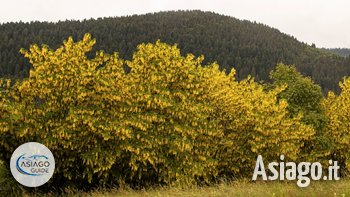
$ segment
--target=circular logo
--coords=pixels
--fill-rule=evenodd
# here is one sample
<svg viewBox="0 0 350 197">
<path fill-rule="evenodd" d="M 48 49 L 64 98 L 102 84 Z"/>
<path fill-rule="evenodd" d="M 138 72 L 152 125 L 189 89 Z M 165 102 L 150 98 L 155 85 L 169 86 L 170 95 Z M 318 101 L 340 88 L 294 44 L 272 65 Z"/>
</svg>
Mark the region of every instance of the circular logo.
<svg viewBox="0 0 350 197">
<path fill-rule="evenodd" d="M 37 187 L 42 185 L 46 183 L 52 176 L 54 172 L 55 166 L 55 162 L 54 157 L 52 153 L 45 145 L 35 142 L 30 142 L 23 144 L 16 149 L 11 156 L 10 165 L 11 172 L 15 179 L 21 184 L 28 187 Z"/>
</svg>

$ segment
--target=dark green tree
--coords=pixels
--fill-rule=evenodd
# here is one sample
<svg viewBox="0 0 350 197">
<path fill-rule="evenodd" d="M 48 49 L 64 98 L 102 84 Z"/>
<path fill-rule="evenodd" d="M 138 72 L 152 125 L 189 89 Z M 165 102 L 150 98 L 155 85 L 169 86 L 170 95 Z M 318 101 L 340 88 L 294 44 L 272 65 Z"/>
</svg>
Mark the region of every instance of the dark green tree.
<svg viewBox="0 0 350 197">
<path fill-rule="evenodd" d="M 311 151 L 313 156 L 318 155 L 322 155 L 323 153 L 328 147 L 330 143 L 328 139 L 323 133 L 323 129 L 326 125 L 327 119 L 324 108 L 323 108 L 321 103 L 323 99 L 322 91 L 320 86 L 314 83 L 311 79 L 300 74 L 297 70 L 295 66 L 288 66 L 281 63 L 276 66 L 276 68 L 270 72 L 270 78 L 272 81 L 272 87 L 284 86 L 287 88 L 278 95 L 279 99 L 285 99 L 288 103 L 288 109 L 291 115 L 292 116 L 303 115 L 302 122 L 313 127 L 317 131 L 314 139 L 306 141 L 304 147 L 305 147 L 303 151 L 307 157 Z"/>
<path fill-rule="evenodd" d="M 273 82 L 273 86 L 280 86 L 287 85 L 285 90 L 279 94 L 279 98 L 287 100 L 288 104 L 289 104 L 288 109 L 290 113 L 294 116 L 300 113 L 304 114 L 303 115 L 303 119 L 304 123 L 311 125 L 317 130 L 321 130 L 324 126 L 326 121 L 324 111 L 321 105 L 321 101 L 323 98 L 321 87 L 313 82 L 310 78 L 302 75 L 298 72 L 295 66 L 288 66 L 281 63 L 276 66 L 276 68 L 270 72 L 270 78 Z"/>
</svg>

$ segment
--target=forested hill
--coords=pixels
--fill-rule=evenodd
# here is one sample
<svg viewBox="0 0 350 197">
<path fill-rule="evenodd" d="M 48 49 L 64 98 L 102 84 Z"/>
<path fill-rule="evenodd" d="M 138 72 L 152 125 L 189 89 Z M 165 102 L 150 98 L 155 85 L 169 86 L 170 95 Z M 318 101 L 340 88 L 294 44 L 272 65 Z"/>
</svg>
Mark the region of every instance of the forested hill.
<svg viewBox="0 0 350 197">
<path fill-rule="evenodd" d="M 46 44 L 53 48 L 58 47 L 63 40 L 70 36 L 76 39 L 81 39 L 85 32 L 91 33 L 97 41 L 95 49 L 102 49 L 108 52 L 118 51 L 123 58 L 130 58 L 137 44 L 144 42 L 154 42 L 158 39 L 169 44 L 177 43 L 184 53 L 192 53 L 196 55 L 204 54 L 206 62 L 217 61 L 223 69 L 230 70 L 233 66 L 237 71 L 237 75 L 239 79 L 251 74 L 258 80 L 268 80 L 268 73 L 279 61 L 288 64 L 294 64 L 304 74 L 310 76 L 321 85 L 324 91 L 335 90 L 342 77 L 350 74 L 350 59 L 326 52 L 323 50 L 312 47 L 300 42 L 291 36 L 282 33 L 278 30 L 265 25 L 252 22 L 239 20 L 234 18 L 209 12 L 195 11 L 171 11 L 135 16 L 93 19 L 81 21 L 67 21 L 55 23 L 42 22 L 22 23 L 8 23 L 0 25 L 0 77 L 26 77 L 30 66 L 26 59 L 18 52 L 20 48 L 28 48 L 31 43 Z"/>
<path fill-rule="evenodd" d="M 348 48 L 322 48 L 322 49 L 332 53 L 336 54 L 340 56 L 347 57 L 350 55 L 350 49 Z"/>
</svg>

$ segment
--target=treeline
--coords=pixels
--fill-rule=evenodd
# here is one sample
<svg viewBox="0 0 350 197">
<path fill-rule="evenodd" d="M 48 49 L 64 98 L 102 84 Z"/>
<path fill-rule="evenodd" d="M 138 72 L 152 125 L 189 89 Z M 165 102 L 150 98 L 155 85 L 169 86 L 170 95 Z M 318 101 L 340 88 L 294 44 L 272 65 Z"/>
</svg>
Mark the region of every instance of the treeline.
<svg viewBox="0 0 350 197">
<path fill-rule="evenodd" d="M 103 50 L 107 52 L 119 51 L 121 58 L 130 58 L 137 45 L 146 42 L 154 42 L 158 39 L 169 44 L 177 43 L 185 55 L 190 52 L 196 55 L 205 54 L 205 63 L 215 61 L 228 72 L 234 67 L 237 72 L 237 76 L 239 80 L 251 75 L 258 80 L 269 80 L 268 76 L 273 67 L 280 62 L 287 64 L 295 64 L 298 70 L 303 74 L 311 77 L 316 83 L 320 84 L 324 92 L 331 90 L 339 91 L 338 83 L 342 78 L 350 73 L 350 58 L 341 57 L 307 45 L 286 34 L 262 24 L 237 19 L 209 12 L 195 11 L 173 11 L 137 16 L 92 19 L 81 21 L 66 21 L 55 23 L 42 22 L 22 23 L 8 23 L 0 25 L 0 77 L 24 78 L 28 76 L 30 65 L 19 53 L 20 47 L 28 48 L 32 43 L 46 44 L 55 49 L 67 37 L 72 35 L 75 39 L 82 37 L 84 33 L 89 32 L 97 39 L 97 44 L 92 51 Z"/>
<path fill-rule="evenodd" d="M 324 50 L 335 54 L 343 57 L 348 57 L 350 54 L 350 49 L 348 48 L 321 48 Z"/>
</svg>

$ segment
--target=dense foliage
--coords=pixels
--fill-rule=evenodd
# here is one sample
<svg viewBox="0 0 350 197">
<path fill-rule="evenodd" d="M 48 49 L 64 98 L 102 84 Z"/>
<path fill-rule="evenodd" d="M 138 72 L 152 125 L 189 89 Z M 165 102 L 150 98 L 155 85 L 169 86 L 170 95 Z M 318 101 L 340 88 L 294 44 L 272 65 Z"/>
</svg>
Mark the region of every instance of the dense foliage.
<svg viewBox="0 0 350 197">
<path fill-rule="evenodd" d="M 6 166 L 4 161 L 3 163 L 0 159 L 0 196 L 6 196 L 10 197 L 15 196 L 13 197 L 21 196 L 24 192 L 25 191 L 17 182 L 13 177 L 7 165 Z"/>
<path fill-rule="evenodd" d="M 301 121 L 305 124 L 313 127 L 316 132 L 314 136 L 305 142 L 303 150 L 302 148 L 304 160 L 319 160 L 323 156 L 327 155 L 327 152 L 330 145 L 330 139 L 326 135 L 324 131 L 327 122 L 327 118 L 324 107 L 321 103 L 323 99 L 322 92 L 320 86 L 316 84 L 309 78 L 301 75 L 294 66 L 287 66 L 282 64 L 278 64 L 275 69 L 270 72 L 271 84 L 267 84 L 267 87 L 272 88 L 287 86 L 286 88 L 277 95 L 279 100 L 286 100 L 288 104 L 287 108 L 291 117 L 302 115 Z"/>
<path fill-rule="evenodd" d="M 337 85 L 343 76 L 350 75 L 350 58 L 340 57 L 300 42 L 293 38 L 265 25 L 247 21 L 242 21 L 237 19 L 208 12 L 194 11 L 178 11 L 176 12 L 163 12 L 138 16 L 93 19 L 81 21 L 67 21 L 55 23 L 42 22 L 22 23 L 8 23 L 0 25 L 0 76 L 20 78 L 27 77 L 29 73 L 30 65 L 18 52 L 21 47 L 28 48 L 31 43 L 46 44 L 56 49 L 64 39 L 71 35 L 74 39 L 81 38 L 85 32 L 89 32 L 97 39 L 97 43 L 93 51 L 103 50 L 109 53 L 118 51 L 123 59 L 129 59 L 139 43 L 154 42 L 159 39 L 163 42 L 171 44 L 177 43 L 182 50 L 183 55 L 190 52 L 197 56 L 205 53 L 204 63 L 217 61 L 221 68 L 229 72 L 233 67 L 236 71 L 237 80 L 245 79 L 250 73 L 257 81 L 269 79 L 269 73 L 277 63 L 294 64 L 301 73 L 310 77 L 322 87 L 324 94 L 330 90 L 340 91 Z"/>
<path fill-rule="evenodd" d="M 286 66 L 282 64 L 278 64 L 274 70 L 270 72 L 270 77 L 273 83 L 272 84 L 273 87 L 278 87 L 282 86 L 287 85 L 287 88 L 279 94 L 279 99 L 285 99 L 288 103 L 288 109 L 290 113 L 294 116 L 300 113 L 304 114 L 303 115 L 303 122 L 309 125 L 311 125 L 317 130 L 322 130 L 325 124 L 326 120 L 323 109 L 321 105 L 321 101 L 323 97 L 321 89 L 319 85 L 315 84 L 310 78 L 302 76 L 297 70 L 294 66 Z"/>
<path fill-rule="evenodd" d="M 302 157 L 304 144 L 317 136 L 314 126 L 304 123 L 303 112 L 293 115 L 288 108 L 287 100 L 278 98 L 289 87 L 282 85 L 266 90 L 263 85 L 257 83 L 250 77 L 240 81 L 236 81 L 234 68 L 229 74 L 220 70 L 216 63 L 204 65 L 202 55 L 198 58 L 191 54 L 182 55 L 176 45 L 172 46 L 158 41 L 154 44 L 140 44 L 130 60 L 124 61 L 115 53 L 111 55 L 99 50 L 92 59 L 87 56 L 96 41 L 87 33 L 81 41 L 75 43 L 71 37 L 60 47 L 54 50 L 45 45 L 41 47 L 34 45 L 28 50 L 20 50 L 33 66 L 28 78 L 14 82 L 2 79 L 0 98 L 0 160 L 8 161 L 15 148 L 26 141 L 36 141 L 44 144 L 55 154 L 56 166 L 55 174 L 51 184 L 61 185 L 68 182 L 84 185 L 88 183 L 116 183 L 122 181 L 132 184 L 142 185 L 151 183 L 170 184 L 207 183 L 215 181 L 221 176 L 236 177 L 251 175 L 257 155 L 261 154 L 268 160 L 274 160 L 283 153 L 290 160 L 297 160 Z M 124 63 L 131 69 L 127 73 L 124 69 Z"/>
<path fill-rule="evenodd" d="M 350 54 L 350 49 L 348 48 L 321 48 L 324 50 L 338 55 L 344 57 L 348 57 Z"/>
<path fill-rule="evenodd" d="M 342 165 L 342 171 L 349 172 L 350 168 L 350 129 L 349 131 L 350 125 L 350 78 L 346 78 L 343 82 L 339 83 L 342 90 L 339 96 L 335 96 L 331 91 L 323 104 L 326 111 L 327 116 L 329 119 L 329 123 L 324 130 L 325 133 L 332 143 L 328 153 L 334 160 L 338 160 Z"/>
</svg>

